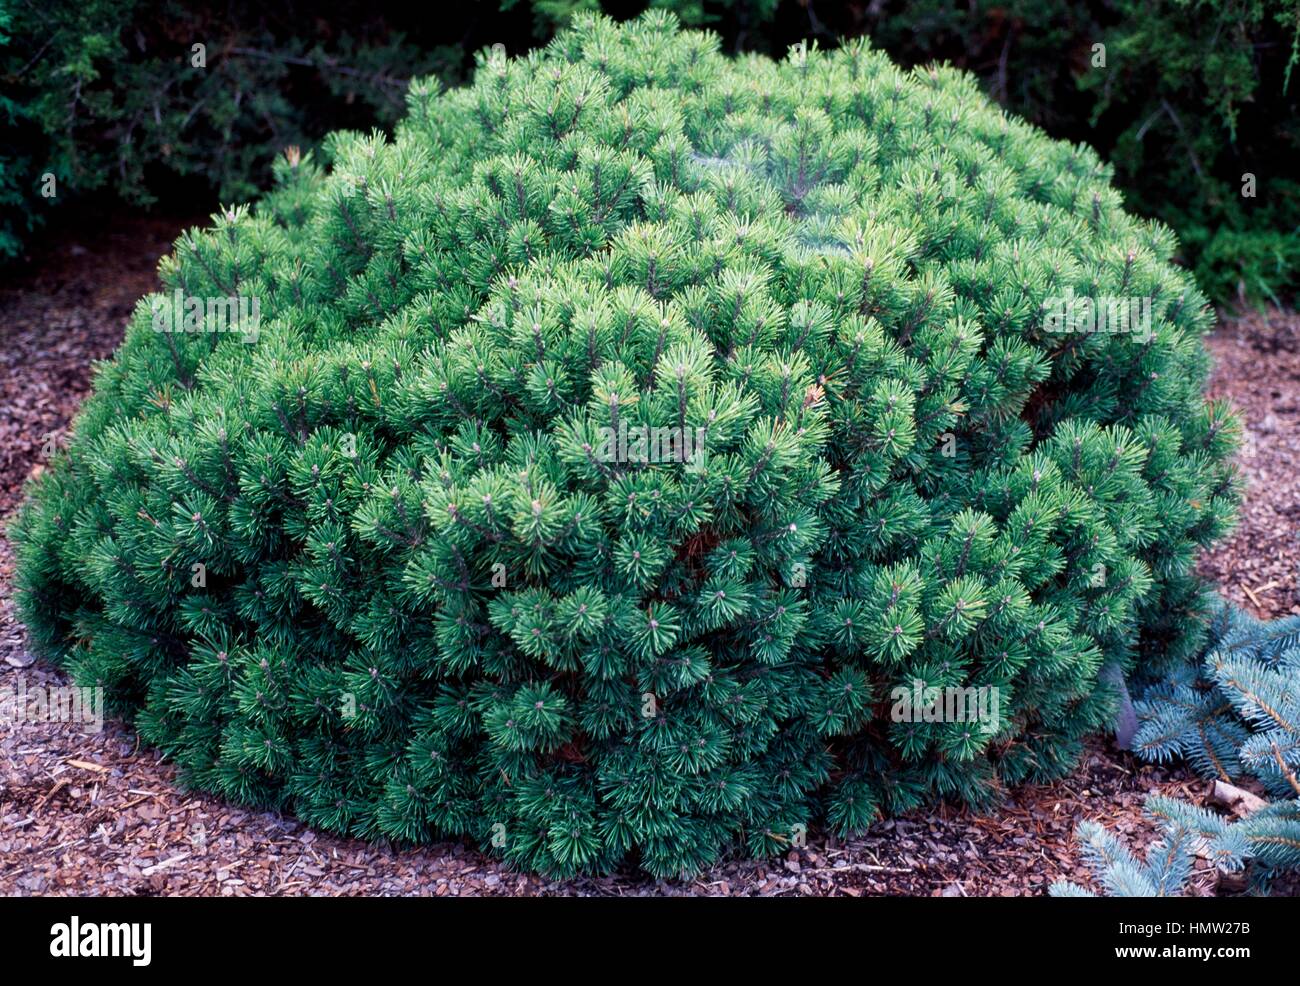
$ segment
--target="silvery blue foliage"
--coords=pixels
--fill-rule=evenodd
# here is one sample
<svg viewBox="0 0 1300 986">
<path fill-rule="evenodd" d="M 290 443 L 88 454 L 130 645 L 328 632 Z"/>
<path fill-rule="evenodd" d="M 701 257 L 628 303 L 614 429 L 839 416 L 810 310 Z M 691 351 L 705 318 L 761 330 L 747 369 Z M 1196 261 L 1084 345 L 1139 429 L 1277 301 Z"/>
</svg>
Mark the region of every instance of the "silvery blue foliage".
<svg viewBox="0 0 1300 986">
<path fill-rule="evenodd" d="M 1132 746 L 1139 757 L 1158 764 L 1184 758 L 1201 776 L 1229 782 L 1251 775 L 1280 799 L 1238 821 L 1163 797 L 1151 798 L 1146 810 L 1163 822 L 1164 836 L 1142 864 L 1111 835 L 1091 821 L 1080 825 L 1078 834 L 1098 882 L 1113 896 L 1160 896 L 1180 890 L 1190 866 L 1190 853 L 1199 849 L 1220 868 L 1232 870 L 1253 859 L 1252 886 L 1262 890 L 1276 871 L 1300 867 L 1300 616 L 1263 622 L 1221 600 L 1212 615 L 1208 645 L 1201 661 L 1176 669 L 1167 679 L 1148 687 L 1136 705 L 1140 724 Z M 1093 896 L 1090 890 L 1060 881 L 1050 889 L 1054 896 Z"/>
</svg>

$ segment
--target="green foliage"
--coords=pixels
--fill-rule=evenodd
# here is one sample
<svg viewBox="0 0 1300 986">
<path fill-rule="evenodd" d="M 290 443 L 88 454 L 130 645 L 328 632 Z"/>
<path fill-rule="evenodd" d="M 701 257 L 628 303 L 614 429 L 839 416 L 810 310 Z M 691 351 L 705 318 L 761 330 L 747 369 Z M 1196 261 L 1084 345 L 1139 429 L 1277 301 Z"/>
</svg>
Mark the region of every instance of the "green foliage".
<svg viewBox="0 0 1300 986">
<path fill-rule="evenodd" d="M 1116 169 L 1116 183 L 1133 209 L 1166 222 L 1179 232 L 1184 257 L 1211 298 L 1222 303 L 1240 297 L 1294 304 L 1300 282 L 1300 194 L 1292 163 L 1300 153 L 1300 95 L 1295 78 L 1300 61 L 1300 0 L 968 0 L 887 0 L 866 5 L 753 4 L 735 0 L 686 0 L 668 5 L 689 10 L 744 48 L 778 53 L 804 37 L 830 42 L 865 34 L 906 66 L 948 61 L 978 74 L 990 96 L 1059 137 L 1094 145 Z M 1242 197 L 1243 174 L 1256 175 L 1256 196 Z M 1105 65 L 1096 64 L 1097 44 L 1105 45 Z"/>
<path fill-rule="evenodd" d="M 0 168 L 0 258 L 17 252 L 27 232 L 61 201 L 104 190 L 137 207 L 155 202 L 159 188 L 185 180 L 226 202 L 248 199 L 269 181 L 271 159 L 288 145 L 309 146 L 329 128 L 353 123 L 391 125 L 401 113 L 410 76 L 435 72 L 452 81 L 460 76 L 462 53 L 455 45 L 417 45 L 381 17 L 346 0 L 314 6 L 310 20 L 292 6 L 238 1 L 207 12 L 176 0 L 35 0 L 8 5 L 0 15 L 0 137 L 6 149 Z M 45 172 L 56 176 L 57 196 L 42 198 L 39 179 Z M 202 64 L 196 64 L 195 43 L 204 45 Z"/>
<path fill-rule="evenodd" d="M 1180 231 L 1202 287 L 1218 299 L 1238 294 L 1249 299 L 1295 303 L 1300 290 L 1300 181 L 1292 164 L 1300 151 L 1300 0 L 1165 0 L 1152 12 L 1150 3 L 1126 0 L 1117 9 L 1122 20 L 1103 35 L 1113 53 L 1114 74 L 1087 72 L 1080 81 L 1097 99 L 1091 113 L 1095 121 L 1111 116 L 1125 126 L 1109 155 L 1138 209 L 1166 220 Z M 1248 173 L 1256 177 L 1254 197 L 1243 196 L 1243 180 Z"/>
<path fill-rule="evenodd" d="M 1241 297 L 1294 304 L 1300 285 L 1300 187 L 1292 164 L 1300 153 L 1300 0 L 1119 0 L 1109 3 L 1021 0 L 951 4 L 942 0 L 874 5 L 875 14 L 840 31 L 868 31 L 877 43 L 908 63 L 947 57 L 978 72 L 993 97 L 1056 134 L 1096 145 L 1116 169 L 1116 181 L 1133 208 L 1175 227 L 1202 288 L 1217 302 Z M 1255 197 L 1243 197 L 1243 175 L 1256 176 Z M 1095 64 L 1095 44 L 1105 45 L 1105 65 Z"/>
<path fill-rule="evenodd" d="M 1184 261 L 1213 300 L 1294 302 L 1300 276 L 1300 189 L 1289 165 L 1300 153 L 1300 96 L 1292 78 L 1300 61 L 1300 0 L 1009 0 L 926 0 L 826 7 L 781 0 L 651 0 L 648 7 L 672 10 L 685 24 L 717 29 L 729 48 L 780 55 L 803 38 L 834 45 L 864 34 L 907 66 L 947 60 L 977 73 L 992 97 L 1059 137 L 1095 146 L 1116 168 L 1116 183 L 1132 208 L 1178 230 Z M 513 50 L 550 37 L 576 15 L 601 9 L 600 0 L 512 0 L 447 9 L 437 18 L 378 13 L 352 0 L 315 4 L 309 17 L 290 4 L 234 3 L 202 14 L 175 0 L 57 0 L 14 5 L 8 51 L 0 39 L 0 74 L 9 92 L 0 96 L 0 130 L 12 151 L 0 159 L 0 258 L 9 253 L 53 204 L 35 196 L 38 174 L 53 172 L 69 194 L 104 188 L 135 205 L 151 201 L 173 176 L 195 178 L 200 193 L 238 202 L 264 186 L 272 157 L 289 144 L 309 147 L 329 128 L 390 126 L 399 114 L 405 79 L 432 71 L 454 84 L 467 68 L 465 46 L 502 42 Z M 211 60 L 204 71 L 190 67 L 190 44 L 205 39 Z M 1256 175 L 1256 196 L 1242 196 L 1243 174 Z M 1094 44 L 1106 45 L 1106 65 L 1094 65 Z"/>
<path fill-rule="evenodd" d="M 23 107 L 8 93 L 0 89 L 0 136 L 6 138 L 0 144 L 0 263 L 17 254 L 28 235 L 40 225 L 43 216 L 32 206 L 35 186 L 30 155 L 26 153 L 24 140 L 16 139 L 22 128 Z M 6 6 L 0 6 L 0 63 L 6 62 L 12 45 L 13 11 Z M 32 195 L 26 194 L 30 187 Z"/>
<path fill-rule="evenodd" d="M 325 829 L 412 842 L 465 834 L 520 866 L 563 875 L 633 863 L 658 876 L 698 871 L 728 849 L 772 854 L 820 823 L 844 833 L 938 795 L 987 804 L 1010 785 L 1068 771 L 1086 735 L 1107 725 L 1115 699 L 1098 674 L 1154 668 L 1199 652 L 1203 633 L 1194 552 L 1227 528 L 1235 506 L 1235 420 L 1202 397 L 1210 316 L 1166 229 L 1125 215 L 1096 155 L 1007 116 L 953 69 L 905 73 L 861 42 L 782 60 L 722 57 L 716 39 L 650 14 L 626 26 L 584 17 L 545 49 L 514 61 L 482 55 L 473 86 L 440 94 L 434 81 L 414 82 L 394 138 L 337 132 L 316 158 L 280 160 L 275 192 L 183 236 L 160 270 L 167 296 L 258 298 L 258 332 L 158 332 L 143 301 L 114 360 L 103 366 L 65 454 L 39 480 L 15 527 L 22 612 L 40 648 L 107 695 L 197 786 L 242 802 L 284 808 Z M 1044 328 L 1055 298 L 1068 293 L 1155 298 L 1149 333 L 1056 334 Z M 996 689 L 1001 714 L 976 721 L 898 715 L 898 694 L 919 687 Z M 607 455 L 608 436 L 648 428 L 699 437 L 690 456 Z"/>
</svg>

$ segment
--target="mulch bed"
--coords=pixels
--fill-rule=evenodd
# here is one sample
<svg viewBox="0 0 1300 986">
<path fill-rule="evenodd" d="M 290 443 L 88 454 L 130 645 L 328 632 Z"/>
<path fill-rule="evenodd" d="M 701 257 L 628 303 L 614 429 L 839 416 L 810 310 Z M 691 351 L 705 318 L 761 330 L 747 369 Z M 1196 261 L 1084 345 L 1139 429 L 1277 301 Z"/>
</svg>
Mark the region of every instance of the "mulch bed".
<svg viewBox="0 0 1300 986">
<path fill-rule="evenodd" d="M 770 861 L 731 860 L 690 881 L 656 881 L 634 872 L 557 882 L 511 871 L 465 844 L 447 843 L 413 849 L 326 836 L 280 815 L 246 810 L 177 787 L 173 769 L 120 724 L 108 723 L 99 733 L 43 724 L 0 728 L 0 891 L 8 894 L 143 895 L 501 895 L 1014 896 L 1043 894 L 1054 879 L 1088 880 L 1071 833 L 1080 819 L 1097 819 L 1136 848 L 1151 842 L 1155 828 L 1140 812 L 1149 792 L 1202 802 L 1209 786 L 1182 769 L 1146 766 L 1102 739 L 1091 742 L 1077 771 L 1063 782 L 1019 788 L 1000 809 L 981 815 L 947 806 L 876 824 L 866 836 L 844 841 L 813 834 L 807 846 Z M 0 291 L 0 321 L 7 343 L 0 351 L 0 517 L 9 515 L 20 500 L 22 483 L 41 463 L 46 435 L 64 431 L 90 384 L 90 361 L 111 354 L 137 298 L 154 286 L 153 269 L 181 225 L 176 221 L 141 219 L 61 247 L 39 261 L 39 271 Z M 1217 360 L 1211 393 L 1231 398 L 1242 411 L 1247 439 L 1241 462 L 1250 490 L 1238 532 L 1202 558 L 1201 570 L 1221 583 L 1227 596 L 1265 617 L 1300 611 L 1295 574 L 1300 563 L 1300 363 L 1297 316 L 1275 313 L 1228 321 L 1210 342 Z M 0 537 L 0 688 L 61 684 L 60 674 L 33 662 L 11 604 L 12 553 Z M 1214 894 L 1217 878 L 1202 859 L 1191 883 L 1196 895 Z"/>
<path fill-rule="evenodd" d="M 557 882 L 511 871 L 468 846 L 454 843 L 403 849 L 316 833 L 290 818 L 236 808 L 211 797 L 177 789 L 173 771 L 126 730 L 110 722 L 100 734 L 81 734 L 68 727 L 29 726 L 0 736 L 0 888 L 8 893 L 95 895 L 491 895 L 1016 896 L 1040 894 L 1056 878 L 1087 880 L 1071 835 L 1079 819 L 1095 817 L 1132 842 L 1149 842 L 1154 829 L 1140 814 L 1149 791 L 1198 800 L 1206 785 L 1182 772 L 1149 767 L 1097 743 L 1073 776 L 1057 784 L 1020 788 L 1002 808 L 983 817 L 949 808 L 879 823 L 865 836 L 844 842 L 811 836 L 808 846 L 775 861 L 729 861 L 691 881 L 659 881 L 629 873 Z M 1194 884 L 1201 895 L 1213 892 L 1214 875 L 1201 860 Z M 27 671 L 29 688 L 62 679 L 35 666 Z"/>
<path fill-rule="evenodd" d="M 1215 364 L 1208 391 L 1211 397 L 1230 399 L 1243 421 L 1243 445 L 1238 459 L 1248 483 L 1236 531 L 1201 557 L 1199 569 L 1228 599 L 1266 619 L 1300 612 L 1300 315 L 1273 310 L 1224 321 L 1208 342 Z"/>
<path fill-rule="evenodd" d="M 175 219 L 151 218 L 117 223 L 102 232 L 67 241 L 32 259 L 14 284 L 0 285 L 0 333 L 5 343 L 0 348 L 0 517 L 7 517 L 19 503 L 23 480 L 47 457 L 42 453 L 48 437 L 61 434 L 90 388 L 93 361 L 109 357 L 122 339 L 125 323 L 141 296 L 159 286 L 155 274 L 158 259 L 169 251 L 182 226 Z"/>
</svg>

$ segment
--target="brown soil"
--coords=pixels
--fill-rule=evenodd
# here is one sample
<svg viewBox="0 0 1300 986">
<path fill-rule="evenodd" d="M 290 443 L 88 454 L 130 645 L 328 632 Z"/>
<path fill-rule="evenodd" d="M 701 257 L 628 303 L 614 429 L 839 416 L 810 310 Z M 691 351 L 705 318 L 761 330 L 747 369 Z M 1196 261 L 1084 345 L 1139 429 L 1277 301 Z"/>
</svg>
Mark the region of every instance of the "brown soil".
<svg viewBox="0 0 1300 986">
<path fill-rule="evenodd" d="M 1088 879 L 1071 836 L 1078 820 L 1097 819 L 1136 847 L 1149 842 L 1154 830 L 1140 809 L 1151 791 L 1202 802 L 1208 786 L 1183 770 L 1145 766 L 1101 739 L 1090 744 L 1078 770 L 1065 782 L 1020 788 L 1001 808 L 983 815 L 945 807 L 878 824 L 864 837 L 843 841 L 816 836 L 781 860 L 727 862 L 689 882 L 664 882 L 629 873 L 559 883 L 510 871 L 468 846 L 450 842 L 411 850 L 322 835 L 289 818 L 241 809 L 178 788 L 173 769 L 123 727 L 110 722 L 99 732 L 80 732 L 69 726 L 0 727 L 0 892 L 11 894 L 214 895 L 297 894 L 328 895 L 898 895 L 1009 896 L 1042 893 L 1055 878 Z M 0 517 L 14 510 L 25 478 L 41 465 L 46 436 L 64 430 L 90 385 L 90 361 L 111 354 L 137 298 L 154 286 L 153 267 L 180 227 L 176 221 L 140 220 L 62 247 L 39 261 L 40 271 L 0 290 L 0 321 L 8 343 L 0 359 Z M 1229 321 L 1209 342 L 1218 362 L 1211 393 L 1231 398 L 1243 412 L 1247 442 L 1241 463 L 1249 486 L 1240 528 L 1200 562 L 1204 573 L 1221 581 L 1228 596 L 1267 617 L 1300 610 L 1297 590 L 1300 453 L 1300 362 L 1296 316 L 1277 313 Z M 33 662 L 11 605 L 12 555 L 0 539 L 0 687 L 57 685 L 60 675 Z M 1215 892 L 1215 874 L 1201 860 L 1191 889 L 1201 896 Z"/>
</svg>

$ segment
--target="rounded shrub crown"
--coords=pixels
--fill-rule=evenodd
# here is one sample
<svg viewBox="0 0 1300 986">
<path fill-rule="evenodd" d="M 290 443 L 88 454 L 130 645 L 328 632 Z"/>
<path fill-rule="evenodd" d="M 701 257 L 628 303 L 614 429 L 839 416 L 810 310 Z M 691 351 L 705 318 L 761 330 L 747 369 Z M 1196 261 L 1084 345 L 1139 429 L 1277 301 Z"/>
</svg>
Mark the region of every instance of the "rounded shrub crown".
<svg viewBox="0 0 1300 986">
<path fill-rule="evenodd" d="M 786 61 L 720 56 L 715 39 L 651 15 L 626 26 L 589 18 L 525 59 L 483 58 L 472 87 L 443 94 L 416 82 L 396 137 L 334 134 L 326 170 L 290 150 L 271 195 L 182 237 L 160 269 L 165 291 L 141 303 L 117 357 L 102 368 L 64 456 L 41 478 L 17 525 L 24 613 L 39 644 L 118 707 L 200 787 L 246 803 L 284 808 L 323 828 L 410 842 L 466 834 L 522 866 L 560 874 L 633 862 L 656 874 L 692 872 L 728 849 L 776 852 L 818 824 L 845 833 L 936 795 L 987 803 L 1009 784 L 1066 770 L 1087 733 L 1107 724 L 1117 679 L 1193 648 L 1198 632 L 1194 555 L 1232 516 L 1231 418 L 1202 400 L 1208 314 L 1165 229 L 1128 217 L 1093 151 L 1055 142 L 990 105 L 968 78 L 948 68 L 904 73 L 860 41 L 833 52 L 794 50 Z M 1100 316 L 1114 300 L 1140 308 L 1120 330 Z"/>
</svg>

